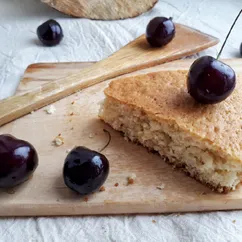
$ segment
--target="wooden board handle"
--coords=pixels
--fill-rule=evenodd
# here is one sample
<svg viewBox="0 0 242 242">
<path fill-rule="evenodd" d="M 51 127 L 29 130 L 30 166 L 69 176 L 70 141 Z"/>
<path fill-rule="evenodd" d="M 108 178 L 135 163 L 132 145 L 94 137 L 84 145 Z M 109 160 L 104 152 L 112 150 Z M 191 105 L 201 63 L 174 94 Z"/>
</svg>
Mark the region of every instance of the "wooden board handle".
<svg viewBox="0 0 242 242">
<path fill-rule="evenodd" d="M 218 43 L 218 39 L 177 23 L 176 28 L 176 35 L 172 42 L 162 48 L 151 48 L 147 43 L 144 35 L 130 43 L 111 56 L 89 67 L 82 70 L 77 74 L 66 77 L 43 85 L 38 88 L 24 94 L 11 97 L 0 102 L 0 126 L 40 108 L 76 92 L 90 86 L 120 75 L 160 64 L 199 52 L 200 51 Z"/>
</svg>

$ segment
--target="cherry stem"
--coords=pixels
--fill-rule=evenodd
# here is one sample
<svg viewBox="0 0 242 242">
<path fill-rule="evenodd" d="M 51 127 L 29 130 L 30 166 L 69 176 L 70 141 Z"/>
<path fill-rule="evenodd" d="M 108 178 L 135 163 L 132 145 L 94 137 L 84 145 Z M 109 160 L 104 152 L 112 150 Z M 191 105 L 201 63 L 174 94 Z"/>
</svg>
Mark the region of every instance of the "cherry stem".
<svg viewBox="0 0 242 242">
<path fill-rule="evenodd" d="M 239 13 L 233 23 L 228 33 L 222 46 L 219 53 L 218 52 L 217 61 L 219 59 L 222 52 L 229 36 L 232 30 L 236 23 L 242 12 L 242 8 Z"/>
<path fill-rule="evenodd" d="M 109 139 L 107 143 L 100 151 L 101 152 L 102 152 L 107 148 L 111 141 L 111 136 L 110 132 L 105 129 L 102 130 L 109 135 L 108 136 Z"/>
</svg>

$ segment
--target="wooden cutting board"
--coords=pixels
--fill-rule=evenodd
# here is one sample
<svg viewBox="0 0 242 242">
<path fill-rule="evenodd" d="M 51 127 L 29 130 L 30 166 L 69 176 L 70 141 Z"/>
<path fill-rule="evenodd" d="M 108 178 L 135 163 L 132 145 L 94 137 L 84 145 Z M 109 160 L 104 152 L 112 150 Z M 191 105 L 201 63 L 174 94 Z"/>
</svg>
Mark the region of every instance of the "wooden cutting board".
<svg viewBox="0 0 242 242">
<path fill-rule="evenodd" d="M 40 160 L 39 165 L 32 179 L 12 190 L 1 190 L 0 195 L 0 216 L 40 216 L 73 215 L 120 214 L 154 213 L 200 211 L 238 209 L 242 209 L 242 188 L 227 195 L 214 193 L 206 187 L 177 171 L 173 170 L 171 166 L 163 162 L 158 155 L 148 153 L 145 148 L 125 141 L 119 133 L 114 131 L 98 119 L 99 102 L 104 98 L 103 91 L 110 81 L 106 81 L 61 100 L 55 103 L 56 112 L 50 116 L 46 113 L 44 108 L 19 119 L 0 128 L 0 133 L 10 133 L 15 136 L 29 141 L 37 148 Z M 62 177 L 62 169 L 67 150 L 81 144 L 97 151 L 107 143 L 107 136 L 103 131 L 103 127 L 110 131 L 112 138 L 111 143 L 104 152 L 110 162 L 111 168 L 110 174 L 105 184 L 105 191 L 88 196 L 88 200 L 80 197 L 71 191 L 64 185 Z M 76 72 L 90 63 L 64 64 L 34 64 L 29 67 L 17 92 L 22 92 L 42 83 Z M 171 69 L 188 69 L 193 60 L 180 60 L 128 75 L 135 75 L 140 73 Z M 238 72 L 242 72 L 242 60 L 237 59 L 227 61 Z M 60 132 L 66 144 L 58 148 L 52 144 L 53 140 Z M 131 173 L 135 173 L 137 177 L 133 185 L 127 185 L 127 178 Z M 165 186 L 160 190 L 158 186 Z M 116 182 L 120 185 L 115 186 Z"/>
</svg>

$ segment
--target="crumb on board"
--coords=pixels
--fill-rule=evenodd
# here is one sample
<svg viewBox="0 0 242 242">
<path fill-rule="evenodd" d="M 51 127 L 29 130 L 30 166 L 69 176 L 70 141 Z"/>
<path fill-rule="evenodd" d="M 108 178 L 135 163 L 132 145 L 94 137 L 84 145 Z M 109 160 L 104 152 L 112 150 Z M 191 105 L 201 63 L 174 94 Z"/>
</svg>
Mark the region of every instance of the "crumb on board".
<svg viewBox="0 0 242 242">
<path fill-rule="evenodd" d="M 34 114 L 35 112 L 36 111 L 31 111 L 31 114 Z"/>
<path fill-rule="evenodd" d="M 236 220 L 231 221 L 234 223 L 236 223 Z"/>
<path fill-rule="evenodd" d="M 88 202 L 88 197 L 84 197 L 84 201 L 87 202 Z"/>
<path fill-rule="evenodd" d="M 71 101 L 73 102 L 70 104 L 74 105 L 75 103 L 75 101 Z"/>
<path fill-rule="evenodd" d="M 55 141 L 53 141 L 56 146 L 60 146 L 64 144 L 64 138 L 59 135 L 53 140 Z"/>
<path fill-rule="evenodd" d="M 91 132 L 89 135 L 89 138 L 93 138 L 94 136 L 93 132 L 92 134 Z"/>
<path fill-rule="evenodd" d="M 202 192 L 198 195 L 202 196 L 208 194 L 206 192 Z"/>
<path fill-rule="evenodd" d="M 70 116 L 73 116 L 74 114 L 74 112 L 72 112 L 71 111 Z"/>
<path fill-rule="evenodd" d="M 152 223 L 156 223 L 156 220 L 152 220 Z"/>
<path fill-rule="evenodd" d="M 217 189 L 219 193 L 222 193 L 223 192 L 223 188 L 219 188 Z"/>
<path fill-rule="evenodd" d="M 71 130 L 74 130 L 74 127 L 72 127 Z"/>
<path fill-rule="evenodd" d="M 136 178 L 136 174 L 134 173 L 132 173 L 128 178 L 128 185 L 134 184 L 134 182 Z"/>
<path fill-rule="evenodd" d="M 104 186 L 100 186 L 102 187 L 98 190 L 101 192 L 105 191 L 105 187 Z"/>
<path fill-rule="evenodd" d="M 119 185 L 119 183 L 115 183 L 115 185 L 113 186 L 118 187 Z"/>
<path fill-rule="evenodd" d="M 11 194 L 11 195 L 15 193 L 15 190 L 12 188 L 8 188 L 6 191 L 6 193 Z"/>
<path fill-rule="evenodd" d="M 56 109 L 53 105 L 50 105 L 50 106 L 45 109 L 45 110 L 47 114 L 51 114 L 55 113 Z"/>
<path fill-rule="evenodd" d="M 166 187 L 164 186 L 166 185 L 162 184 L 161 185 L 156 187 L 157 189 L 162 190 Z"/>
</svg>

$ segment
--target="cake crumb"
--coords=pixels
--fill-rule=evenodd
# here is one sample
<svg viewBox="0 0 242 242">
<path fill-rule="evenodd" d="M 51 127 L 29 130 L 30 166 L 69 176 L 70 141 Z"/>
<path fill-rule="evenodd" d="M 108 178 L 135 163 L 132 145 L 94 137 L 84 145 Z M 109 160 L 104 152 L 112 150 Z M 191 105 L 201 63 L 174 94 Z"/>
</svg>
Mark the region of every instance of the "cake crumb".
<svg viewBox="0 0 242 242">
<path fill-rule="evenodd" d="M 162 190 L 166 187 L 164 186 L 166 185 L 162 184 L 161 185 L 156 187 L 157 189 Z"/>
<path fill-rule="evenodd" d="M 72 112 L 71 111 L 70 116 L 73 116 L 75 114 Z"/>
<path fill-rule="evenodd" d="M 115 185 L 113 186 L 118 187 L 119 185 L 119 183 L 115 183 Z"/>
<path fill-rule="evenodd" d="M 70 153 L 71 149 L 67 149 L 66 152 L 67 154 Z"/>
<path fill-rule="evenodd" d="M 156 223 L 156 220 L 152 220 L 152 223 Z"/>
<path fill-rule="evenodd" d="M 84 197 L 84 201 L 87 202 L 88 202 L 88 197 Z"/>
<path fill-rule="evenodd" d="M 236 223 L 236 220 L 231 221 L 234 223 Z"/>
<path fill-rule="evenodd" d="M 103 186 L 102 185 L 99 191 L 101 192 L 105 191 L 105 187 Z"/>
<path fill-rule="evenodd" d="M 54 139 L 54 143 L 56 146 L 60 146 L 64 144 L 64 138 L 59 135 Z"/>
<path fill-rule="evenodd" d="M 128 178 L 128 185 L 134 184 L 134 182 L 136 178 L 136 174 L 132 173 Z"/>
<path fill-rule="evenodd" d="M 224 192 L 223 191 L 223 188 L 221 188 L 223 187 L 219 188 L 216 190 L 220 193 Z"/>
<path fill-rule="evenodd" d="M 34 114 L 35 112 L 36 111 L 31 111 L 31 114 Z"/>
<path fill-rule="evenodd" d="M 56 109 L 53 105 L 50 105 L 50 106 L 45 109 L 45 110 L 47 114 L 51 114 L 55 113 Z"/>
<path fill-rule="evenodd" d="M 91 132 L 89 135 L 89 138 L 93 138 L 94 136 L 93 132 L 92 134 Z"/>
<path fill-rule="evenodd" d="M 72 127 L 71 130 L 74 130 L 74 127 Z"/>
<path fill-rule="evenodd" d="M 75 101 L 71 101 L 73 102 L 70 104 L 74 105 L 75 103 Z"/>
</svg>

